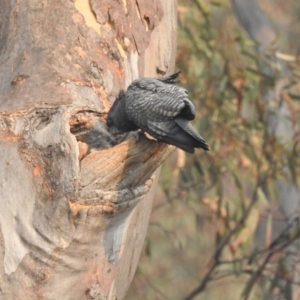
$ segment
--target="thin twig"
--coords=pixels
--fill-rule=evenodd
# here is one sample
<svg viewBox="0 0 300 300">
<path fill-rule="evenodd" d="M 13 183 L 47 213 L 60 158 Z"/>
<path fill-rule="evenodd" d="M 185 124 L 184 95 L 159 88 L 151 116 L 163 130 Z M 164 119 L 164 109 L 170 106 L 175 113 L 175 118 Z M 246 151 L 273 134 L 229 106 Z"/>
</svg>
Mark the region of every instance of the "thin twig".
<svg viewBox="0 0 300 300">
<path fill-rule="evenodd" d="M 190 300 L 192 299 L 203 291 L 208 283 L 211 279 L 212 274 L 216 268 L 216 267 L 220 265 L 220 258 L 224 249 L 228 244 L 232 237 L 234 235 L 238 232 L 245 223 L 245 221 L 248 217 L 249 216 L 252 209 L 257 200 L 257 191 L 261 184 L 259 179 L 258 182 L 254 190 L 253 196 L 252 196 L 250 204 L 239 221 L 236 225 L 234 229 L 230 231 L 226 238 L 224 238 L 217 248 L 212 259 L 212 263 L 210 268 L 202 280 L 202 281 L 199 286 L 194 289 L 187 297 L 183 298 L 183 300 Z"/>
</svg>

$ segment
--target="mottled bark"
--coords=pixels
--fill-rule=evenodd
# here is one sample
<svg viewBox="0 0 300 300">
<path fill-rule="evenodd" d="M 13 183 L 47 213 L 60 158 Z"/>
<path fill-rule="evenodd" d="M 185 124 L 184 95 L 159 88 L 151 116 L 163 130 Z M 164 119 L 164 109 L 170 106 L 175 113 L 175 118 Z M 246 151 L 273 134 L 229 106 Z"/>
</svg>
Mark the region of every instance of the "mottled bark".
<svg viewBox="0 0 300 300">
<path fill-rule="evenodd" d="M 176 46 L 176 1 L 143 0 L 77 0 L 73 1 L 51 0 L 35 0 L 21 1 L 5 0 L 1 2 L 0 19 L 0 255 L 0 299 L 8 300 L 15 299 L 122 299 L 134 275 L 147 228 L 153 194 L 158 174 L 154 172 L 173 148 L 148 139 L 114 135 L 106 129 L 105 120 L 110 106 L 120 90 L 125 88 L 135 78 L 173 72 Z"/>
</svg>

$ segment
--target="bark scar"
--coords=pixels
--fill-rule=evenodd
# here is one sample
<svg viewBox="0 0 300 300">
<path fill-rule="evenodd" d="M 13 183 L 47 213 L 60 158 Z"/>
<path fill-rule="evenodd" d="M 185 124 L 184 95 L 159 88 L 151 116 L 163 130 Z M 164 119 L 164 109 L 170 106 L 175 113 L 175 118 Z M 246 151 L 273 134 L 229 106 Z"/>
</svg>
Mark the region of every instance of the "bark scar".
<svg viewBox="0 0 300 300">
<path fill-rule="evenodd" d="M 80 199 L 74 199 L 70 200 L 70 206 L 73 211 L 77 211 L 80 207 L 84 208 L 93 206 L 101 209 L 104 214 L 111 215 L 129 208 L 133 206 L 139 202 L 149 191 L 155 178 L 154 174 L 143 184 L 139 186 L 132 188 L 125 188 L 118 191 L 112 191 L 96 190 L 82 193 Z"/>
</svg>

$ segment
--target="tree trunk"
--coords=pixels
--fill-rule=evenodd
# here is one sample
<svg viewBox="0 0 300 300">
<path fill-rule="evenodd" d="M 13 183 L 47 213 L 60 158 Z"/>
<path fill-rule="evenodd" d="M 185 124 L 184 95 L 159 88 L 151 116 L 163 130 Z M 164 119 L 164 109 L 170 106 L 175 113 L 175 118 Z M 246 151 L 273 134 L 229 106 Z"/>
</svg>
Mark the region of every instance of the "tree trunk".
<svg viewBox="0 0 300 300">
<path fill-rule="evenodd" d="M 112 101 L 135 78 L 169 73 L 173 70 L 176 45 L 176 1 L 150 0 L 121 1 L 113 0 L 78 0 L 73 1 L 51 0 L 30 0 L 24 1 L 2 0 L 0 15 L 0 182 L 0 299 L 61 299 L 122 299 L 133 277 L 138 261 L 147 228 L 153 194 L 158 174 L 154 172 L 173 148 L 149 139 L 113 135 L 105 125 L 106 116 Z"/>
</svg>

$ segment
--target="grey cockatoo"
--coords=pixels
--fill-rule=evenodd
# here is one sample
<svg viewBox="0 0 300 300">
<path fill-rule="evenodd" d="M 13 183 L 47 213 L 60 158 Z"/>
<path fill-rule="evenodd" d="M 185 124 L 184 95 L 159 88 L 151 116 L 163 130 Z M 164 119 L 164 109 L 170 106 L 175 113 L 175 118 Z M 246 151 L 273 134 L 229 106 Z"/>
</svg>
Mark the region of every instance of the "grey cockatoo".
<svg viewBox="0 0 300 300">
<path fill-rule="evenodd" d="M 130 84 L 126 92 L 121 92 L 119 96 L 115 101 L 108 114 L 107 121 L 107 125 L 117 127 L 120 132 L 134 131 L 140 129 L 162 142 L 173 145 L 189 153 L 194 153 L 194 148 L 201 148 L 205 150 L 210 150 L 205 141 L 189 122 L 195 118 L 195 107 L 188 98 L 188 94 L 186 90 L 176 85 L 180 71 L 167 77 L 159 79 L 153 78 L 143 78 L 135 80 Z"/>
</svg>

